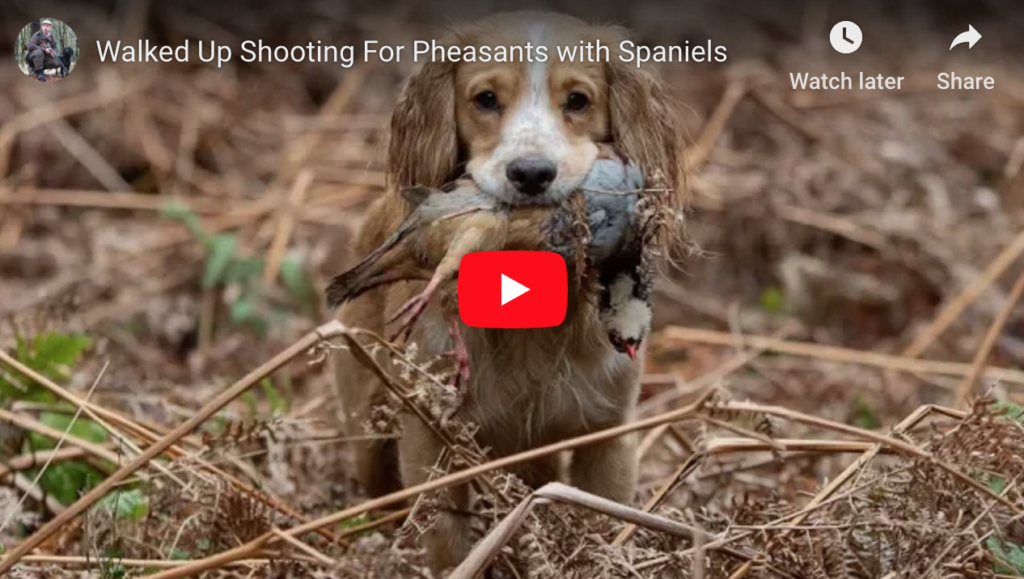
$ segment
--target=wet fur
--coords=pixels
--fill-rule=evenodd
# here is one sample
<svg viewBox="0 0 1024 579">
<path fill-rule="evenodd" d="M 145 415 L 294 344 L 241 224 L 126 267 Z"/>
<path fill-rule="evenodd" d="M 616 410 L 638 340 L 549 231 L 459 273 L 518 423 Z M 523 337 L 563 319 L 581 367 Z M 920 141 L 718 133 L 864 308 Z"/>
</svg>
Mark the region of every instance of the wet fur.
<svg viewBox="0 0 1024 579">
<path fill-rule="evenodd" d="M 571 293 L 566 321 L 558 328 L 519 330 L 475 329 L 460 324 L 470 355 L 471 384 L 463 415 L 480 426 L 479 439 L 497 457 L 633 420 L 644 355 L 634 361 L 610 347 L 592 299 Z M 399 188 L 417 185 L 439 188 L 459 177 L 473 151 L 487 155 L 486 136 L 460 134 L 455 89 L 457 64 L 429 62 L 408 81 L 396 105 L 391 124 L 392 139 L 388 153 L 389 191 L 370 207 L 356 242 L 357 253 L 365 256 L 382 244 L 400 225 L 412 206 L 397 193 Z M 606 129 L 594 141 L 610 141 L 652 175 L 659 172 L 671 188 L 680 184 L 681 134 L 665 85 L 650 71 L 613 58 L 602 67 Z M 406 417 L 397 450 L 385 440 L 359 444 L 354 450 L 356 476 L 371 494 L 382 495 L 425 480 L 442 447 L 416 417 Z M 623 503 L 633 499 L 636 474 L 635 437 L 627 436 L 574 451 L 569 468 L 570 483 Z M 347 434 L 362 434 L 371 407 L 382 402 L 383 389 L 371 373 L 347 354 L 333 357 Z M 342 306 L 338 316 L 347 326 L 364 328 L 383 335 L 386 318 L 423 288 L 423 283 L 412 282 L 374 288 Z M 434 571 L 457 565 L 469 550 L 471 538 L 466 518 L 442 514 L 434 530 L 425 537 Z M 425 356 L 440 354 L 451 347 L 439 304 L 430 305 L 411 336 Z M 569 43 L 596 38 L 616 48 L 624 31 L 613 27 L 591 26 L 562 15 L 542 16 Z M 488 18 L 478 23 L 456 28 L 446 41 L 452 44 L 472 44 L 493 30 L 514 31 L 520 23 L 537 15 L 515 14 Z M 560 477 L 559 458 L 553 457 L 522 467 L 518 473 L 532 486 Z M 453 490 L 455 503 L 464 509 L 468 502 L 468 487 Z M 553 50 L 549 51 L 549 63 L 558 60 Z M 505 247 L 510 249 L 543 249 L 539 247 Z"/>
</svg>

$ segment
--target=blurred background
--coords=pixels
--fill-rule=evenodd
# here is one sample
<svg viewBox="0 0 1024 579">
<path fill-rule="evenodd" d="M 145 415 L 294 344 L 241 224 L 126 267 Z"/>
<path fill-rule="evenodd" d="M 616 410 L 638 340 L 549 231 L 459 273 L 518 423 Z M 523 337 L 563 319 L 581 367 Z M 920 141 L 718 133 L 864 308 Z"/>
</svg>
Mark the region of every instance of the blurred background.
<svg viewBox="0 0 1024 579">
<path fill-rule="evenodd" d="M 562 0 L 535 6 L 629 27 L 642 44 L 713 43 L 728 46 L 728 62 L 659 65 L 683 106 L 688 142 L 688 241 L 682 271 L 666 267 L 657 285 L 656 333 L 651 336 L 642 417 L 664 411 L 718 378 L 733 397 L 808 412 L 827 420 L 883 431 L 925 404 L 953 405 L 965 388 L 1012 403 L 1024 400 L 1024 319 L 1011 290 L 1022 269 L 1024 203 L 1024 5 L 1015 2 L 938 0 L 913 2 L 676 1 L 672 3 Z M 390 108 L 413 64 L 242 63 L 239 45 L 250 38 L 271 45 L 402 43 L 433 38 L 448 23 L 534 3 L 447 0 L 266 2 L 64 2 L 8 0 L 0 5 L 0 48 L 11 51 L 22 27 L 42 14 L 57 17 L 73 29 L 81 46 L 74 74 L 59 83 L 36 83 L 3 55 L 0 68 L 0 348 L 75 391 L 82 392 L 106 369 L 92 400 L 162 430 L 182 421 L 223 388 L 326 320 L 321 294 L 326 279 L 355 263 L 349 244 L 367 205 L 384 192 L 382 166 Z M 206 433 L 214 452 L 231 455 L 232 467 L 305 516 L 317 516 L 362 499 L 344 468 L 345 444 L 337 439 L 335 396 L 323 366 L 302 357 L 216 417 Z M 763 464 L 749 474 L 694 480 L 669 501 L 675 506 L 732 513 L 741 496 L 798 500 L 849 463 L 848 457 L 829 455 Z M 8 547 L 103 476 L 104 468 L 83 459 L 47 472 L 0 538 Z M 202 64 L 99 63 L 95 41 L 142 39 L 161 45 L 213 40 L 230 45 L 236 56 L 221 69 Z M 67 414 L 9 370 L 0 370 L 0 405 L 56 428 L 67 424 Z M 793 91 L 789 73 L 904 76 L 902 91 Z M 641 477 L 641 504 L 677 466 L 686 444 L 670 436 L 646 447 Z M 163 501 L 177 495 L 142 492 L 149 512 L 164 513 L 152 529 L 185 528 L 178 547 L 192 557 L 220 550 Z M 1 425 L 3 461 L 54 443 L 19 428 Z M 855 21 L 863 31 L 863 46 L 853 55 L 840 55 L 827 42 L 832 25 L 841 20 Z M 134 528 L 119 552 L 142 558 L 169 557 L 168 545 Z M 992 76 L 993 91 L 938 90 L 935 77 L 951 70 L 962 76 Z M 77 527 L 50 551 L 80 554 L 96 548 Z M 970 24 L 983 36 L 974 48 L 948 46 Z M 386 552 L 391 535 L 377 536 L 359 557 Z M 980 351 L 995 369 L 978 377 L 969 370 Z M 28 491 L 8 477 L 8 500 Z M 238 453 L 249 444 L 263 453 L 254 459 Z M 79 433 L 109 445 L 104 431 Z M 741 371 L 723 370 L 744 355 Z"/>
</svg>

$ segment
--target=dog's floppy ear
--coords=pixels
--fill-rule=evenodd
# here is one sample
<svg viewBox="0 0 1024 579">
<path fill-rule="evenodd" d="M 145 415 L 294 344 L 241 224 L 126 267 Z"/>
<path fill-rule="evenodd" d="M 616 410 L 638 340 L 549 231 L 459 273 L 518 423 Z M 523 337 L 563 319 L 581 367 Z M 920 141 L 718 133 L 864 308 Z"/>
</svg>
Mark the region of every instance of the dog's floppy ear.
<svg viewBox="0 0 1024 579">
<path fill-rule="evenodd" d="M 421 69 L 408 80 L 401 93 L 391 118 L 391 133 L 387 163 L 387 171 L 394 187 L 424 186 L 438 188 L 452 178 L 458 162 L 458 149 L 455 110 L 454 65 L 450 63 L 427 61 Z"/>
<path fill-rule="evenodd" d="M 645 173 L 645 185 L 650 187 L 655 173 L 660 172 L 679 203 L 685 202 L 684 177 L 682 158 L 684 134 L 677 104 L 672 97 L 664 80 L 648 66 L 637 67 L 636 62 L 622 62 L 617 54 L 613 54 L 607 65 L 611 138 L 616 147 L 630 159 L 639 165 Z M 617 40 L 611 46 L 618 46 Z"/>
</svg>

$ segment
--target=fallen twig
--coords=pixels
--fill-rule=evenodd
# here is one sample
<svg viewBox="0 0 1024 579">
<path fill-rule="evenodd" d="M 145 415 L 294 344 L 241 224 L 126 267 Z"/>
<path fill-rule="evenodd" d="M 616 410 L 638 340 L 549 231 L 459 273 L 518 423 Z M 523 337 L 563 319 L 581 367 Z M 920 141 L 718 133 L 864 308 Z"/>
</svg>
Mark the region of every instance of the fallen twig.
<svg viewBox="0 0 1024 579">
<path fill-rule="evenodd" d="M 778 204 L 772 207 L 777 215 L 788 221 L 822 230 L 874 249 L 879 252 L 885 252 L 891 248 L 884 235 L 866 228 L 846 219 L 841 218 L 834 215 L 794 205 L 784 204 Z"/>
<path fill-rule="evenodd" d="M 694 145 L 686 150 L 686 171 L 696 172 L 700 170 L 708 159 L 715 144 L 736 107 L 741 102 L 748 92 L 748 86 L 745 78 L 741 76 L 729 82 L 721 99 L 706 124 L 701 134 Z"/>
<path fill-rule="evenodd" d="M 714 391 L 710 390 L 691 405 L 650 418 L 565 440 L 497 459 L 385 495 L 285 531 L 289 535 L 296 536 L 358 516 L 368 511 L 381 509 L 413 498 L 423 493 L 432 492 L 465 483 L 483 474 L 576 448 L 612 439 L 629 433 L 654 427 L 664 423 L 679 421 L 691 416 L 701 408 Z M 150 579 L 170 579 L 188 576 L 219 567 L 227 562 L 250 557 L 255 553 L 260 553 L 263 547 L 280 539 L 269 533 L 236 548 L 193 562 L 188 566 L 156 574 Z"/>
<path fill-rule="evenodd" d="M 102 568 L 103 564 L 158 569 L 165 569 L 179 567 L 186 565 L 190 562 L 186 560 L 140 559 L 128 559 L 124 558 L 108 559 L 92 557 L 74 556 L 39 555 L 27 555 L 21 559 L 21 563 L 29 563 L 65 566 L 81 566 Z M 230 563 L 229 567 L 250 567 L 258 565 L 268 565 L 274 561 L 285 561 L 292 560 L 310 563 L 315 561 L 308 558 L 291 557 L 274 554 L 273 558 L 241 560 Z"/>
<path fill-rule="evenodd" d="M 271 532 L 296 548 L 324 564 L 332 567 L 337 565 L 337 562 L 319 551 L 295 538 L 283 533 L 279 528 L 274 528 Z"/>
<path fill-rule="evenodd" d="M 46 493 L 32 480 L 20 473 L 16 473 L 13 478 L 12 485 L 23 493 L 22 502 L 26 496 L 43 505 L 54 516 L 58 515 L 66 510 L 65 506 L 53 496 Z M 9 519 L 19 512 L 19 509 L 10 509 Z"/>
<path fill-rule="evenodd" d="M 814 496 L 799 512 L 792 515 L 786 527 L 790 528 L 801 525 L 811 513 L 831 497 L 884 448 L 884 444 L 875 444 L 852 463 L 839 475 Z M 946 410 L 933 406 L 921 406 L 897 425 L 893 430 L 894 434 L 902 433 L 916 426 L 933 412 L 946 412 Z M 742 565 L 730 575 L 729 579 L 740 579 L 753 569 L 752 561 L 748 561 Z M 783 535 L 777 535 L 764 547 L 763 554 L 769 554 Z"/>
<path fill-rule="evenodd" d="M 954 408 L 965 408 L 971 397 L 976 391 L 976 385 L 994 347 L 1013 311 L 1024 292 L 1024 271 L 1018 277 L 1005 304 L 991 324 L 972 362 L 970 373 L 962 379 L 956 390 L 954 402 Z"/>
<path fill-rule="evenodd" d="M 34 468 L 45 462 L 59 462 L 83 458 L 89 454 L 85 449 L 76 447 L 57 450 L 41 450 L 21 455 L 5 461 L 0 465 L 0 482 L 13 473 Z"/>
<path fill-rule="evenodd" d="M 379 527 L 392 522 L 400 521 L 410 514 L 411 509 L 408 508 L 395 511 L 381 517 L 356 526 L 351 527 L 338 534 L 338 541 L 346 541 L 351 537 Z"/>
<path fill-rule="evenodd" d="M 744 367 L 771 348 L 755 346 L 748 350 L 741 348 L 747 344 L 735 344 L 735 339 L 732 344 L 737 346 L 737 352 L 729 360 L 689 382 L 687 392 L 694 392 L 702 391 L 714 384 L 721 381 L 729 375 Z M 638 414 L 643 415 L 649 412 L 658 406 L 675 402 L 682 394 L 681 389 L 677 387 L 676 389 L 655 395 L 641 403 L 638 408 Z M 779 340 L 784 339 L 797 330 L 796 325 L 786 324 L 770 337 Z"/>
<path fill-rule="evenodd" d="M 1 190 L 0 195 L 0 205 L 53 205 L 75 207 L 152 211 L 163 211 L 170 203 L 179 203 L 198 213 L 215 214 L 225 212 L 225 200 L 194 196 L 180 199 L 169 196 L 127 192 L 109 192 L 85 190 L 65 190 L 16 188 Z"/>
<path fill-rule="evenodd" d="M 205 405 L 194 416 L 146 449 L 144 453 L 128 464 L 123 466 L 35 533 L 11 549 L 0 561 L 0 574 L 7 572 L 19 559 L 34 549 L 64 525 L 70 522 L 99 500 L 117 484 L 166 450 L 183 437 L 191 432 L 229 403 L 270 374 L 320 341 L 338 336 L 346 332 L 344 327 L 339 321 L 333 321 L 319 327 L 244 377 Z"/>
<path fill-rule="evenodd" d="M 41 435 L 58 441 L 63 439 L 69 444 L 101 460 L 117 463 L 120 457 L 106 446 L 88 441 L 68 433 L 55 429 L 27 416 L 13 413 L 5 409 L 0 408 L 0 421 L 8 423 L 30 432 L 34 432 Z"/>
<path fill-rule="evenodd" d="M 761 88 L 752 88 L 751 93 L 755 100 L 769 112 L 808 138 L 826 148 L 839 158 L 854 167 L 874 177 L 880 177 L 883 173 L 883 168 L 878 161 L 861 152 L 850 151 L 834 143 L 832 138 L 823 130 L 808 121 L 784 101 L 776 96 Z"/>
<path fill-rule="evenodd" d="M 480 574 L 512 537 L 525 520 L 526 516 L 534 506 L 551 501 L 562 502 L 595 511 L 611 517 L 649 528 L 656 531 L 686 538 L 702 544 L 707 542 L 707 534 L 701 529 L 617 503 L 570 486 L 555 482 L 546 485 L 535 491 L 525 499 L 489 533 L 474 548 L 458 567 L 449 574 L 449 579 L 472 579 Z"/>
<path fill-rule="evenodd" d="M 53 451 L 59 451 L 64 442 L 71 437 L 70 432 L 75 423 L 83 410 L 84 406 L 79 406 L 69 422 L 65 430 L 57 436 L 57 441 Z M 27 491 L 9 512 L 7 517 L 0 525 L 0 534 L 4 531 L 29 495 Z M 31 481 L 30 489 L 34 489 L 39 483 L 43 475 L 51 463 L 53 456 L 52 454 L 38 471 L 35 478 Z M 85 400 L 87 400 L 92 394 L 102 378 L 105 374 L 110 362 L 104 364 L 91 386 L 86 394 Z M 4 418 L 12 418 L 16 419 L 20 418 L 4 410 L 2 412 L 6 415 L 11 415 Z"/>
<path fill-rule="evenodd" d="M 902 353 L 904 357 L 915 358 L 921 355 L 962 313 L 973 302 L 1013 264 L 1024 252 L 1024 232 L 1017 235 L 989 264 L 981 274 L 973 279 L 953 300 L 949 302 L 927 327 L 919 333 L 912 342 Z"/>
<path fill-rule="evenodd" d="M 1024 508 L 1003 497 L 984 484 L 964 473 L 953 465 L 937 458 L 932 454 L 915 445 L 894 437 L 882 435 L 868 430 L 806 414 L 786 408 L 775 406 L 768 406 L 746 402 L 729 402 L 721 404 L 710 404 L 709 407 L 729 412 L 745 412 L 777 416 L 781 418 L 846 434 L 885 445 L 909 455 L 927 460 L 948 473 L 966 485 L 973 488 L 979 493 L 998 500 L 1015 514 L 1024 514 Z"/>
<path fill-rule="evenodd" d="M 18 134 L 69 116 L 101 107 L 120 101 L 133 94 L 148 87 L 153 79 L 147 78 L 124 86 L 115 93 L 96 91 L 86 95 L 71 95 L 55 103 L 44 102 L 13 117 L 0 126 L 0 179 L 8 174 L 12 146 Z"/>
<path fill-rule="evenodd" d="M 22 363 L 0 349 L 0 363 L 5 364 L 62 399 L 77 407 L 81 407 L 97 420 L 101 417 L 125 431 L 148 443 L 159 441 L 162 437 L 157 433 L 115 412 L 80 398 Z M 241 492 L 299 522 L 307 522 L 306 518 L 298 512 L 263 492 L 259 491 L 244 483 L 236 477 L 214 465 L 197 457 L 195 459 L 198 466 L 226 480 Z M 180 458 L 188 455 L 187 449 L 173 443 L 166 451 L 173 458 Z M 332 543 L 338 539 L 330 532 L 322 529 L 318 533 Z M 190 441 L 188 437 L 184 437 L 180 440 L 198 449 L 202 444 Z"/>
<path fill-rule="evenodd" d="M 674 473 L 670 475 L 654 495 L 647 502 L 641 510 L 646 513 L 651 513 L 660 506 L 673 490 L 679 485 L 683 478 L 689 475 L 702 463 L 705 453 L 696 453 L 691 455 L 677 467 Z M 638 528 L 637 524 L 627 524 L 613 541 L 611 545 L 622 545 L 634 535 Z"/>
<path fill-rule="evenodd" d="M 131 185 L 124 180 L 119 173 L 102 155 L 65 120 L 61 118 L 55 120 L 48 125 L 49 130 L 53 133 L 69 153 L 77 160 L 105 187 L 110 191 L 132 191 Z"/>
<path fill-rule="evenodd" d="M 934 374 L 961 377 L 968 376 L 972 369 L 971 365 L 954 362 L 919 360 L 906 357 L 818 344 L 775 339 L 771 337 L 747 335 L 743 340 L 750 346 L 789 355 L 802 356 L 833 362 L 871 366 L 879 368 L 925 374 Z M 668 346 L 689 342 L 729 346 L 733 345 L 733 336 L 729 333 L 677 326 L 668 326 L 657 333 L 657 344 Z M 1024 371 L 988 366 L 981 375 L 1010 384 L 1024 385 Z"/>
<path fill-rule="evenodd" d="M 287 200 L 288 206 L 281 214 L 274 237 L 267 251 L 264 274 L 265 281 L 272 282 L 277 279 L 281 263 L 294 229 L 295 223 L 295 213 L 301 206 L 314 179 L 314 173 L 309 170 L 303 170 L 298 175 L 292 187 Z"/>
</svg>

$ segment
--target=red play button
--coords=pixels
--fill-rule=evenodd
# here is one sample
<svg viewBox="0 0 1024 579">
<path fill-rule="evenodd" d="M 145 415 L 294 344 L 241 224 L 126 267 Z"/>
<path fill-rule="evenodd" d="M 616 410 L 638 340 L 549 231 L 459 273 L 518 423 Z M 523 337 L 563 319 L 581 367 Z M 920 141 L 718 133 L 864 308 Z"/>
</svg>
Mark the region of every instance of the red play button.
<svg viewBox="0 0 1024 579">
<path fill-rule="evenodd" d="M 508 328 L 532 328 L 557 326 L 565 319 L 568 287 L 565 260 L 556 253 L 531 251 L 496 251 L 470 253 L 461 260 L 458 281 L 458 302 L 461 319 L 467 325 L 473 327 Z"/>
</svg>

